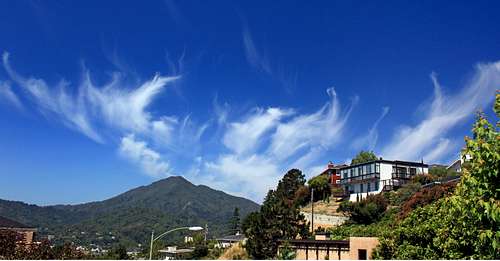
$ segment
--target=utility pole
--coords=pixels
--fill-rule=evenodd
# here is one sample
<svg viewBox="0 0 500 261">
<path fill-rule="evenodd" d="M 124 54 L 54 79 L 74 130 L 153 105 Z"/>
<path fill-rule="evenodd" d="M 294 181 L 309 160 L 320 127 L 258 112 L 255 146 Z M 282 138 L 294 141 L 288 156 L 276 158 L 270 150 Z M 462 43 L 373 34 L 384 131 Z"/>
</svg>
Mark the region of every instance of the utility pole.
<svg viewBox="0 0 500 261">
<path fill-rule="evenodd" d="M 314 235 L 314 188 L 311 188 L 311 231 Z"/>
<path fill-rule="evenodd" d="M 154 238 L 154 230 L 152 230 L 151 235 L 150 250 L 149 260 L 152 260 L 153 244 Z"/>
<path fill-rule="evenodd" d="M 207 240 L 208 229 L 208 225 L 206 222 L 205 229 L 204 238 L 205 244 Z"/>
</svg>

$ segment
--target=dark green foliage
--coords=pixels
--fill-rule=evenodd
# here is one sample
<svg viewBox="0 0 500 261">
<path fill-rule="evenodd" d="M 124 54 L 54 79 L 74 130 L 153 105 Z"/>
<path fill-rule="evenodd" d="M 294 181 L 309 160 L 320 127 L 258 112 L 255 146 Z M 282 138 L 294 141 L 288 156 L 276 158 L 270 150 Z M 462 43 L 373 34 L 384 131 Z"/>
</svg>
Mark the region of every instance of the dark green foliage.
<svg viewBox="0 0 500 261">
<path fill-rule="evenodd" d="M 199 244 L 195 246 L 193 253 L 193 259 L 201 259 L 205 257 L 209 254 L 209 250 L 206 244 Z"/>
<path fill-rule="evenodd" d="M 371 151 L 361 151 L 352 159 L 351 164 L 352 165 L 359 164 L 367 162 L 374 161 L 378 159 L 376 155 Z"/>
<path fill-rule="evenodd" d="M 234 210 L 233 215 L 230 221 L 230 228 L 231 232 L 235 233 L 240 232 L 240 221 L 239 208 L 236 207 Z"/>
<path fill-rule="evenodd" d="M 276 191 L 272 190 L 269 191 L 259 212 L 252 213 L 243 221 L 243 230 L 248 239 L 245 247 L 249 256 L 255 259 L 270 259 L 276 257 L 279 244 L 278 239 L 294 239 L 298 236 L 306 238 L 308 234 L 308 228 L 303 215 L 300 212 L 298 203 L 296 200 L 296 194 L 298 189 L 304 186 L 305 180 L 304 176 L 301 171 L 294 169 L 287 172 L 283 178 L 278 184 Z"/>
<path fill-rule="evenodd" d="M 441 166 L 436 166 L 429 169 L 429 175 L 430 175 L 437 179 L 438 178 L 443 178 L 451 176 L 456 176 L 457 174 L 456 172 L 452 170 L 448 170 L 447 167 Z"/>
<path fill-rule="evenodd" d="M 296 257 L 296 253 L 291 247 L 290 243 L 287 241 L 285 241 L 282 245 L 279 252 L 278 259 L 283 260 L 294 260 Z"/>
<path fill-rule="evenodd" d="M 388 204 L 395 206 L 399 206 L 405 202 L 421 188 L 421 187 L 420 183 L 411 182 L 404 185 L 396 191 L 391 191 L 383 194 L 388 200 Z"/>
<path fill-rule="evenodd" d="M 469 155 L 471 159 L 463 169 L 462 177 L 460 182 L 452 195 L 441 199 L 429 205 L 414 209 L 394 230 L 389 230 L 380 239 L 380 243 L 374 254 L 374 258 L 389 259 L 500 259 L 500 174 L 500 121 L 497 121 L 496 129 L 480 112 L 473 128 L 473 138 L 465 138 L 466 144 L 462 155 Z M 500 91 L 496 95 L 495 111 L 500 118 Z"/>
<path fill-rule="evenodd" d="M 349 215 L 352 221 L 359 224 L 369 224 L 373 223 L 377 221 L 381 218 L 387 207 L 388 203 L 386 198 L 380 194 L 375 195 L 369 195 L 364 199 L 358 202 L 353 202 L 345 201 L 341 203 L 337 211 L 341 211 Z"/>
<path fill-rule="evenodd" d="M 329 179 L 327 175 L 321 175 L 314 177 L 308 181 L 308 184 L 310 189 L 314 189 L 314 197 L 313 201 L 317 202 L 316 201 L 328 199 L 331 194 L 330 184 L 329 183 Z"/>
<path fill-rule="evenodd" d="M 138 243 L 148 245 L 151 230 L 160 231 L 181 226 L 192 225 L 203 226 L 208 223 L 211 233 L 216 236 L 228 234 L 227 225 L 232 216 L 235 207 L 239 207 L 239 212 L 243 217 L 252 211 L 257 210 L 259 206 L 255 203 L 246 199 L 229 195 L 202 185 L 196 186 L 181 177 L 170 177 L 156 182 L 148 186 L 142 186 L 107 200 L 77 205 L 62 205 L 43 207 L 10 201 L 0 200 L 0 216 L 4 216 L 23 223 L 37 227 L 42 235 L 51 234 L 56 236 L 56 243 L 60 244 L 67 239 L 81 245 L 87 245 L 91 243 L 110 248 L 115 244 L 120 243 L 128 247 L 136 247 Z M 177 242 L 187 233 L 183 231 L 170 234 L 164 241 L 172 243 Z"/>
<path fill-rule="evenodd" d="M 298 190 L 296 191 L 295 196 L 295 202 L 300 206 L 304 206 L 308 204 L 310 202 L 311 192 L 309 187 L 304 185 L 305 186 L 300 186 Z"/>
<path fill-rule="evenodd" d="M 397 219 L 396 219 L 399 209 L 395 208 L 388 210 L 384 213 L 379 221 L 368 225 L 351 223 L 345 224 L 341 226 L 329 228 L 328 229 L 333 240 L 346 240 L 350 237 L 379 237 L 388 230 L 395 226 Z"/>
<path fill-rule="evenodd" d="M 130 258 L 127 253 L 127 249 L 122 245 L 121 244 L 112 248 L 112 249 L 108 254 L 106 258 L 106 259 L 121 260 L 126 260 L 130 259 Z"/>
</svg>

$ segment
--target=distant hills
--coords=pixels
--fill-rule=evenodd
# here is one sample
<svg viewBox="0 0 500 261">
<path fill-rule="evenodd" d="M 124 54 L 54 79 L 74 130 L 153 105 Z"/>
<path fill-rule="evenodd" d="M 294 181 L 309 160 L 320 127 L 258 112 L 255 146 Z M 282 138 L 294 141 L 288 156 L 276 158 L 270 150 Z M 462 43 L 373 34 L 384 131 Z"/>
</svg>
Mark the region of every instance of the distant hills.
<svg viewBox="0 0 500 261">
<path fill-rule="evenodd" d="M 258 209 L 259 205 L 254 202 L 244 198 L 232 196 L 220 191 L 215 190 L 203 185 L 194 185 L 182 177 L 174 176 L 153 183 L 147 186 L 142 186 L 131 190 L 117 196 L 103 201 L 74 205 L 37 206 L 15 201 L 0 200 L 0 215 L 28 225 L 37 227 L 41 235 L 54 235 L 57 241 L 71 241 L 83 244 L 96 244 L 102 246 L 109 246 L 119 242 L 129 247 L 147 243 L 152 230 L 160 232 L 180 226 L 204 226 L 208 224 L 209 236 L 217 236 L 231 233 L 228 229 L 228 223 L 233 213 L 235 206 L 239 208 L 242 218 L 249 213 Z M 181 232 L 168 237 L 166 241 L 178 240 L 181 236 Z"/>
</svg>

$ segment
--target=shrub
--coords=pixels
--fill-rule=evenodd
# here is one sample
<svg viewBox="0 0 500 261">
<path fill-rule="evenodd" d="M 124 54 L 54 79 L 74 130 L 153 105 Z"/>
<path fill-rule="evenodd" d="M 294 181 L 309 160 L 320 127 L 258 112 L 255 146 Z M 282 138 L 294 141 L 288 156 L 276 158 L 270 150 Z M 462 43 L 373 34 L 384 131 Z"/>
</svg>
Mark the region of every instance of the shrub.
<svg viewBox="0 0 500 261">
<path fill-rule="evenodd" d="M 431 204 L 433 202 L 443 197 L 450 195 L 453 191 L 457 183 L 447 183 L 449 184 L 437 185 L 432 187 L 424 188 L 417 192 L 412 196 L 402 205 L 402 209 L 400 213 L 400 218 L 404 218 L 413 210 L 420 207 Z"/>
<path fill-rule="evenodd" d="M 427 174 L 420 174 L 412 177 L 411 181 L 414 183 L 418 183 L 422 185 L 430 183 L 436 180 L 434 176 Z"/>
<path fill-rule="evenodd" d="M 370 195 L 364 199 L 359 202 L 354 202 L 345 201 L 341 203 L 337 211 L 341 211 L 346 213 L 350 216 L 352 221 L 359 224 L 370 224 L 379 220 L 385 211 L 387 207 L 388 203 L 385 197 L 380 194 L 375 195 Z"/>
</svg>

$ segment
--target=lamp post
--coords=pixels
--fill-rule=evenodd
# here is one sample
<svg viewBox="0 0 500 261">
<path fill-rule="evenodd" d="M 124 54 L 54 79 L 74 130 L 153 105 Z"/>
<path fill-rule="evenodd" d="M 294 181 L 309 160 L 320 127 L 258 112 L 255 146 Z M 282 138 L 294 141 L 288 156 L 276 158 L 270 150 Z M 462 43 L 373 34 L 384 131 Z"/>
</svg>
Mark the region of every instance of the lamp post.
<svg viewBox="0 0 500 261">
<path fill-rule="evenodd" d="M 151 236 L 150 247 L 150 251 L 149 260 L 152 260 L 153 246 L 154 241 L 156 241 L 158 240 L 167 234 L 176 231 L 183 230 L 198 231 L 203 230 L 203 228 L 198 226 L 194 226 L 190 227 L 181 227 L 170 230 L 163 233 L 156 237 L 154 237 L 154 230 L 152 231 Z"/>
</svg>

